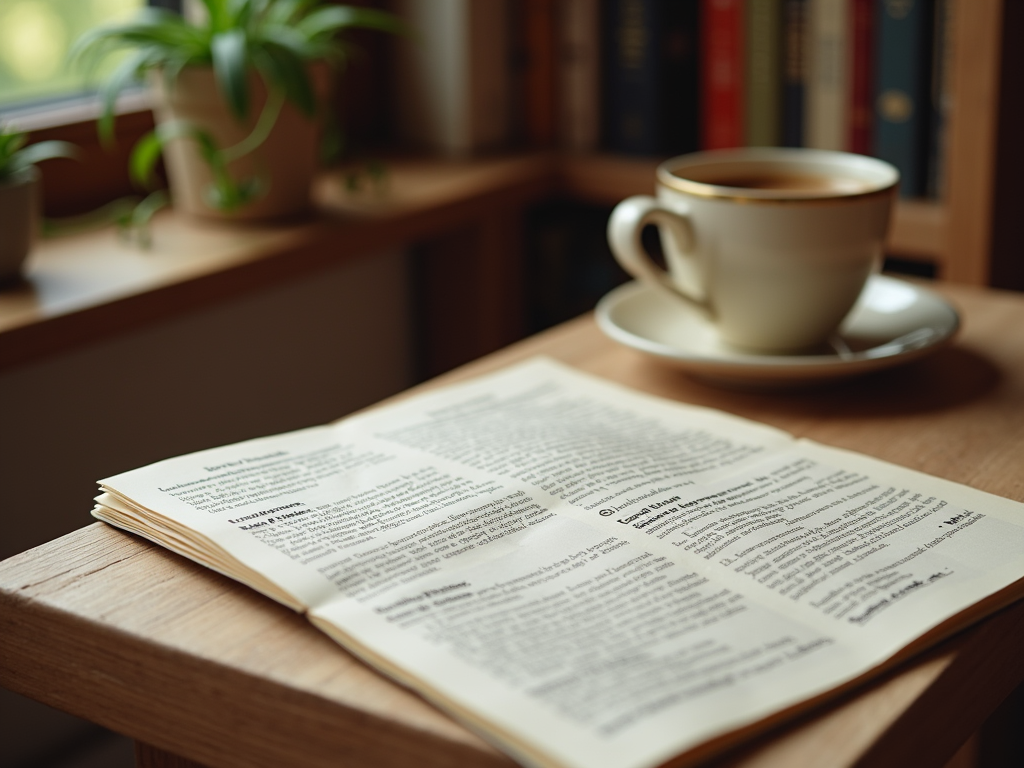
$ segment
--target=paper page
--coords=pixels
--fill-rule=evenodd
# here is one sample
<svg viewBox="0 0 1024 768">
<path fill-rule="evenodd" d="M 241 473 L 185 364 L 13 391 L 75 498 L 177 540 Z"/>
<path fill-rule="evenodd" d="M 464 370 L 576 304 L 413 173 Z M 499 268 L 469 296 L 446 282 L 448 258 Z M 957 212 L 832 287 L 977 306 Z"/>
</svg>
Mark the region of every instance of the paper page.
<svg viewBox="0 0 1024 768">
<path fill-rule="evenodd" d="M 243 566 L 266 575 L 312 609 L 311 618 L 346 645 L 431 698 L 526 762 L 548 765 L 630 768 L 653 765 L 715 736 L 857 678 L 936 625 L 1024 575 L 1022 505 L 854 455 L 797 440 L 777 430 L 710 410 L 668 403 L 539 360 L 486 378 L 419 396 L 327 427 L 174 459 L 104 481 L 105 488 L 198 531 Z"/>
</svg>

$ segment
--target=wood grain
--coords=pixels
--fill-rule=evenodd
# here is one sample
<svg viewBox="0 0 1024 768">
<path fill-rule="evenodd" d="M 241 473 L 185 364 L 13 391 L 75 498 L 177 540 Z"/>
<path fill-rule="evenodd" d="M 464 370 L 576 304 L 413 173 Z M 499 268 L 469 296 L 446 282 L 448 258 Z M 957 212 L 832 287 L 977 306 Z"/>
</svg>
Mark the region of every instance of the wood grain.
<svg viewBox="0 0 1024 768">
<path fill-rule="evenodd" d="M 948 269 L 941 274 L 946 279 L 978 285 L 989 284 L 993 189 L 996 158 L 995 154 L 1000 82 L 1001 31 L 1004 0 L 956 0 L 951 5 L 956 16 L 953 75 L 953 107 L 950 114 L 949 143 L 946 156 L 948 167 L 948 214 L 945 230 L 945 259 Z M 1012 82 L 1004 87 L 1015 87 Z"/>
<path fill-rule="evenodd" d="M 235 583 L 125 533 L 97 524 L 0 564 L 0 684 L 133 737 L 155 748 L 213 768 L 280 766 L 500 766 L 511 762 L 422 700 L 359 663 L 298 616 Z M 658 395 L 717 408 L 779 426 L 794 433 L 869 454 L 1020 501 L 1024 496 L 1024 335 L 1005 332 L 1024 323 L 1024 298 L 1011 294 L 949 285 L 943 289 L 964 313 L 964 331 L 954 345 L 912 365 L 830 387 L 787 394 L 737 392 L 710 387 L 604 338 L 590 317 L 582 317 L 424 385 L 428 387 L 482 373 L 536 354 L 546 354 L 584 370 Z M 716 759 L 715 765 L 735 767 L 942 765 L 1024 676 L 1019 647 L 1024 628 L 1024 605 L 1017 604 L 881 679 L 784 723 Z M 688 756 L 689 762 L 708 756 L 699 751 Z"/>
<path fill-rule="evenodd" d="M 97 524 L 5 562 L 0 608 L 0 649 L 3 659 L 0 683 L 167 751 L 210 766 L 336 766 L 346 754 L 357 754 L 366 765 L 399 766 L 416 759 L 422 765 L 509 765 L 509 761 L 408 692 L 384 681 L 295 614 L 203 568 L 127 535 Z M 39 669 L 44 658 L 53 669 Z"/>
<path fill-rule="evenodd" d="M 197 763 L 141 742 L 135 742 L 135 768 L 208 768 Z"/>
</svg>

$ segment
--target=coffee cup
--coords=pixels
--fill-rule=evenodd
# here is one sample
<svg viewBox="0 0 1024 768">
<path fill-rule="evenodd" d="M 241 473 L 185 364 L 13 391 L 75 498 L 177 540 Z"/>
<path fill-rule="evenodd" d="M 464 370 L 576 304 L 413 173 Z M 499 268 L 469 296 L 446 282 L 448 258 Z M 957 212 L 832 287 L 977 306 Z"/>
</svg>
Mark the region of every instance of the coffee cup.
<svg viewBox="0 0 1024 768">
<path fill-rule="evenodd" d="M 746 148 L 694 153 L 667 160 L 657 168 L 656 196 L 635 196 L 618 203 L 608 223 L 608 241 L 617 260 L 635 278 L 672 293 L 708 315 L 724 343 L 762 354 L 802 353 L 826 342 L 853 306 L 873 271 L 878 269 L 900 174 L 892 165 L 878 159 L 837 151 L 779 148 Z M 658 225 L 667 270 L 654 261 L 642 246 L 641 233 L 647 224 Z"/>
</svg>

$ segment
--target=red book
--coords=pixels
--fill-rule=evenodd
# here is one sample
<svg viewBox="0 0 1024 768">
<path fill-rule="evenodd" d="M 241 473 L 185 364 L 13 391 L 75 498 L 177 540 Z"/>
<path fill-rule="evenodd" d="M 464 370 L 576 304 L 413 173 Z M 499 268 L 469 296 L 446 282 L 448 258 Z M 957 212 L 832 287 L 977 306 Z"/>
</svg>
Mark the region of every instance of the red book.
<svg viewBox="0 0 1024 768">
<path fill-rule="evenodd" d="M 744 36 L 744 0 L 701 0 L 701 145 L 703 149 L 717 149 L 744 146 L 744 84 L 743 79 L 745 43 Z"/>
<path fill-rule="evenodd" d="M 874 24 L 875 16 L 873 0 L 850 0 L 850 70 L 851 76 L 848 147 L 850 151 L 862 154 L 872 154 L 873 137 L 871 131 L 873 120 L 873 98 Z"/>
</svg>

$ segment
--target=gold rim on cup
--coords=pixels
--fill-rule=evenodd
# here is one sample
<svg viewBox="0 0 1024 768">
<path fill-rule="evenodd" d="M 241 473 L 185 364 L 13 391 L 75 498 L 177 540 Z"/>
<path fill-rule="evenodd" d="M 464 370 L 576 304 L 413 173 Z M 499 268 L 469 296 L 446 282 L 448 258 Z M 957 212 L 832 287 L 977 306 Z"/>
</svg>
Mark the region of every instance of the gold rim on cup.
<svg viewBox="0 0 1024 768">
<path fill-rule="evenodd" d="M 802 204 L 807 205 L 844 204 L 852 200 L 867 199 L 895 193 L 899 184 L 898 174 L 893 182 L 877 189 L 849 192 L 837 191 L 796 195 L 775 192 L 764 194 L 764 190 L 750 190 L 745 193 L 738 192 L 742 188 L 685 179 L 675 174 L 672 169 L 676 167 L 681 156 L 666 161 L 657 167 L 656 176 L 659 183 L 667 188 L 690 195 L 741 204 Z M 707 153 L 709 160 L 721 150 Z M 726 155 L 725 151 L 719 157 Z"/>
</svg>

